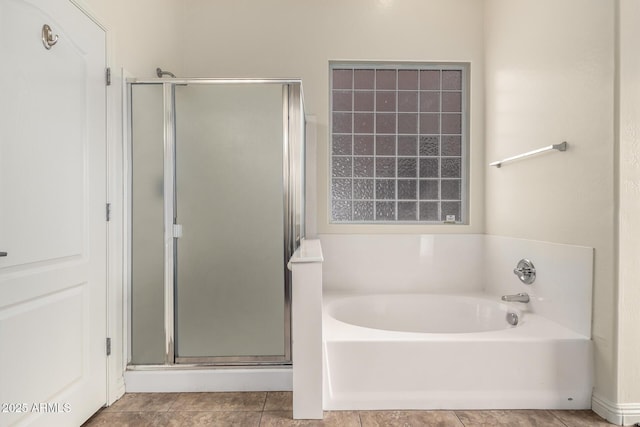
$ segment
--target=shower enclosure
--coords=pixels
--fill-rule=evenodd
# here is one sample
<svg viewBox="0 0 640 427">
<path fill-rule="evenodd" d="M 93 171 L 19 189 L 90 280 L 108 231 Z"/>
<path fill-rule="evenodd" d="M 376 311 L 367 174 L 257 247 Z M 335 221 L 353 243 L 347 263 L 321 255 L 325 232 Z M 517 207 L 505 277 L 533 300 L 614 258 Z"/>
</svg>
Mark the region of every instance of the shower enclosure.
<svg viewBox="0 0 640 427">
<path fill-rule="evenodd" d="M 290 326 L 290 275 L 286 263 L 304 235 L 304 115 L 300 80 L 263 79 L 172 79 L 128 81 L 129 117 L 129 225 L 130 319 L 129 366 L 242 365 L 288 364 L 291 359 Z"/>
</svg>

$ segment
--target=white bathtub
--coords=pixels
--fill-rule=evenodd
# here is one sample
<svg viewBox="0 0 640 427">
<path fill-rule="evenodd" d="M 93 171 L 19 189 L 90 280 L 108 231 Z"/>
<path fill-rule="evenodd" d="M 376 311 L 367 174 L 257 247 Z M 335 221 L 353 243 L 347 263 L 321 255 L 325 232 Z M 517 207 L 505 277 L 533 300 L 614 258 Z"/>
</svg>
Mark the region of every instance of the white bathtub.
<svg viewBox="0 0 640 427">
<path fill-rule="evenodd" d="M 540 316 L 520 310 L 525 304 L 499 302 L 499 297 L 490 297 L 480 294 L 452 295 L 406 294 L 382 295 L 355 295 L 326 293 L 323 297 L 324 388 L 323 405 L 325 410 L 412 409 L 586 409 L 591 407 L 592 379 L 592 345 L 588 338 Z M 518 326 L 511 326 L 506 320 L 507 312 L 518 315 Z"/>
</svg>

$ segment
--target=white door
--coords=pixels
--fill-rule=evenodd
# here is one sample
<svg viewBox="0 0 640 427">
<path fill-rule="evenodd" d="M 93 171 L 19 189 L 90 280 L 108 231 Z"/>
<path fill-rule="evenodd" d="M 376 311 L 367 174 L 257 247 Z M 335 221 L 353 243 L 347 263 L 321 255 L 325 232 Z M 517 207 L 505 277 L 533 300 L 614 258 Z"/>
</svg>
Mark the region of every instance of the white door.
<svg viewBox="0 0 640 427">
<path fill-rule="evenodd" d="M 19 425 L 70 426 L 79 425 L 106 402 L 106 232 L 105 209 L 106 190 L 105 33 L 68 0 L 0 0 L 0 253 L 0 325 L 0 426 Z M 42 28 L 48 24 L 57 43 L 46 50 L 42 38 Z"/>
</svg>

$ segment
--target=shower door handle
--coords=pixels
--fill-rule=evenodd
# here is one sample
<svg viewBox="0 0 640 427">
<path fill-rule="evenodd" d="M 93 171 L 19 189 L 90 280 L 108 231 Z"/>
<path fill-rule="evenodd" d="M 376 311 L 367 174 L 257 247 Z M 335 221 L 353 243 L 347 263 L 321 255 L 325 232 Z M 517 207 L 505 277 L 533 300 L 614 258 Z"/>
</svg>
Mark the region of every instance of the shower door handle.
<svg viewBox="0 0 640 427">
<path fill-rule="evenodd" d="M 5 257 L 9 254 L 7 252 L 0 252 L 0 257 Z"/>
</svg>

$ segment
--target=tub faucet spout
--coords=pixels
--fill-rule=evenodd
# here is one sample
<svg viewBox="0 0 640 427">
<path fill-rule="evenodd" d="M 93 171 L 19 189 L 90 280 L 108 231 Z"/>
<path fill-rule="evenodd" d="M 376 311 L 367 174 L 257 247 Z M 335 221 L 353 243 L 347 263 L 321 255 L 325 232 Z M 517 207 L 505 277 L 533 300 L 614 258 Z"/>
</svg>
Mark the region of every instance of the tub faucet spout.
<svg viewBox="0 0 640 427">
<path fill-rule="evenodd" d="M 531 300 L 530 299 L 529 295 L 526 293 L 519 293 L 515 295 L 503 295 L 501 299 L 504 301 L 511 302 L 516 302 L 527 303 Z"/>
</svg>

